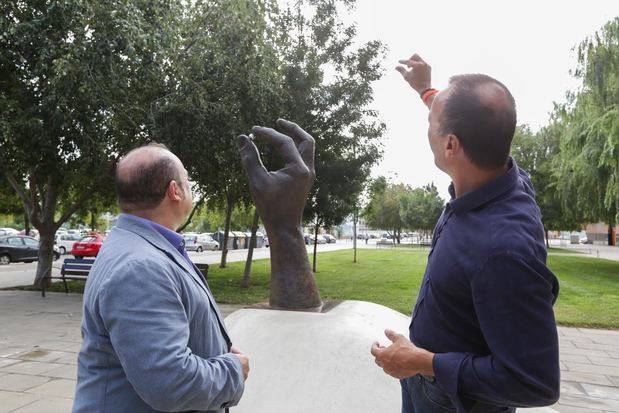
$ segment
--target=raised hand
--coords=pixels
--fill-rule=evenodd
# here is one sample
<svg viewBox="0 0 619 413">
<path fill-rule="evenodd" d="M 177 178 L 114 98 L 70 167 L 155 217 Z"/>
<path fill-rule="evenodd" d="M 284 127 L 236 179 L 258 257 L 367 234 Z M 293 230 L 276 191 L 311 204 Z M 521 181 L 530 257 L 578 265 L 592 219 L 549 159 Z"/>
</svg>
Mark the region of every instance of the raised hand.
<svg viewBox="0 0 619 413">
<path fill-rule="evenodd" d="M 408 59 L 399 60 L 399 63 L 406 66 L 397 66 L 396 70 L 401 73 L 403 77 L 415 91 L 421 95 L 427 89 L 431 88 L 431 68 L 418 54 L 414 54 Z"/>
<path fill-rule="evenodd" d="M 239 147 L 242 163 L 249 179 L 250 193 L 268 234 L 271 253 L 270 305 L 277 308 L 300 309 L 319 308 L 322 303 L 310 268 L 301 228 L 301 221 L 304 207 L 311 187 L 315 179 L 314 162 L 314 152 L 315 142 L 311 135 L 294 123 L 279 118 L 276 124 L 278 130 L 259 126 L 252 127 L 252 133 L 256 139 L 260 139 L 272 145 L 283 158 L 285 165 L 282 169 L 275 171 L 267 171 L 262 162 L 257 148 L 252 140 L 246 135 L 239 136 Z"/>
</svg>

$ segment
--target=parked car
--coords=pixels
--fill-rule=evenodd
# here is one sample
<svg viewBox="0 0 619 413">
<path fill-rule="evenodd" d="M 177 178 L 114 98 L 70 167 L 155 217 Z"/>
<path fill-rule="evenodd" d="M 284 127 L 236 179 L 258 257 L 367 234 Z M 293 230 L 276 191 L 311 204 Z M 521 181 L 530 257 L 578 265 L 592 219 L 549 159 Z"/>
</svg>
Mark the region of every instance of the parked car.
<svg viewBox="0 0 619 413">
<path fill-rule="evenodd" d="M 104 239 L 103 235 L 97 233 L 93 233 L 82 238 L 78 241 L 73 244 L 71 251 L 71 253 L 75 258 L 80 259 L 84 257 L 96 257 L 103 243 Z"/>
<path fill-rule="evenodd" d="M 38 260 L 39 245 L 39 241 L 31 237 L 18 235 L 16 236 L 8 236 L 0 237 L 0 265 L 7 265 L 12 262 L 32 262 Z M 60 259 L 60 252 L 54 245 L 54 260 Z"/>
<path fill-rule="evenodd" d="M 68 234 L 64 234 L 56 235 L 55 238 L 55 243 L 59 250 L 61 255 L 67 254 L 68 252 L 72 251 L 74 243 L 80 240 L 82 237 L 76 234 Z"/>
<path fill-rule="evenodd" d="M 314 236 L 308 234 L 304 236 L 305 242 L 308 245 L 313 245 L 314 243 Z M 325 244 L 327 243 L 327 239 L 323 236 L 322 235 L 318 235 L 316 238 L 317 240 L 317 244 Z"/>
<path fill-rule="evenodd" d="M 199 235 L 195 234 L 186 234 L 183 236 L 185 243 L 185 249 L 188 251 L 192 251 L 201 252 L 205 250 L 219 250 L 219 243 L 213 239 L 210 235 L 202 234 Z"/>
<path fill-rule="evenodd" d="M 204 250 L 219 250 L 219 243 L 215 240 L 213 239 L 211 234 L 205 233 L 198 235 L 198 243 L 202 245 Z"/>
<path fill-rule="evenodd" d="M 336 239 L 333 235 L 329 234 L 325 234 L 322 236 L 326 239 L 327 243 L 336 243 Z"/>
<path fill-rule="evenodd" d="M 0 236 L 14 235 L 18 235 L 19 233 L 19 231 L 15 229 L 7 227 L 3 227 L 5 228 L 0 228 Z"/>
</svg>

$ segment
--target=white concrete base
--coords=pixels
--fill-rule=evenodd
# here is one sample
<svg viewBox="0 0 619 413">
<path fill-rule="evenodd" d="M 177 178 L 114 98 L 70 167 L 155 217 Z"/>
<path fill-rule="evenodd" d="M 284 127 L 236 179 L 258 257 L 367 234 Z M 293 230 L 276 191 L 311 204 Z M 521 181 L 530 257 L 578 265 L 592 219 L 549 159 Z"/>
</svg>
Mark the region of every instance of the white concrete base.
<svg viewBox="0 0 619 413">
<path fill-rule="evenodd" d="M 409 318 L 389 308 L 368 302 L 346 301 L 326 313 L 315 313 L 269 310 L 247 309 L 236 311 L 225 319 L 235 345 L 250 356 L 251 371 L 243 397 L 235 412 L 267 413 L 326 413 L 399 412 L 401 407 L 400 385 L 398 381 L 388 376 L 375 364 L 370 352 L 371 344 L 377 340 L 386 345 L 388 341 L 384 335 L 384 328 L 390 328 L 407 335 Z"/>
<path fill-rule="evenodd" d="M 250 356 L 251 371 L 242 400 L 232 411 L 236 413 L 355 413 L 401 412 L 401 395 L 399 382 L 388 376 L 375 364 L 369 349 L 375 340 L 387 346 L 390 342 L 384 335 L 384 329 L 389 328 L 408 336 L 409 317 L 386 307 L 373 303 L 357 301 L 345 301 L 326 313 L 313 313 L 275 310 L 245 309 L 234 312 L 225 320 L 235 345 Z M 517 409 L 529 413 L 556 412 L 552 408 L 537 409 Z"/>
</svg>

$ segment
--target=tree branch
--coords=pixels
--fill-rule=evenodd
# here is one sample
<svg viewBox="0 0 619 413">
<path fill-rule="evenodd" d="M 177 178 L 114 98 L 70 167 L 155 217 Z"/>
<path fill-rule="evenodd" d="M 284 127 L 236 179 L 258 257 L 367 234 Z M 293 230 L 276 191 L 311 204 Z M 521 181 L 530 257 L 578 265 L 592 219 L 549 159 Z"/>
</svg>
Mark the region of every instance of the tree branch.
<svg viewBox="0 0 619 413">
<path fill-rule="evenodd" d="M 42 225 L 40 218 L 35 212 L 35 206 L 32 202 L 33 198 L 33 194 L 28 194 L 26 189 L 20 184 L 12 173 L 5 171 L 5 175 L 11 187 L 15 190 L 22 201 L 24 205 L 24 209 L 26 213 L 29 217 L 30 221 L 35 227 L 40 228 Z"/>
<path fill-rule="evenodd" d="M 54 224 L 55 228 L 57 229 L 73 215 L 76 211 L 80 209 L 85 201 L 94 194 L 96 186 L 97 185 L 93 185 L 93 187 L 86 191 L 81 194 L 78 198 L 64 213 Z"/>
<path fill-rule="evenodd" d="M 179 233 L 183 231 L 191 222 L 195 213 L 199 207 L 203 204 L 206 198 L 206 195 L 203 195 L 194 206 L 188 218 L 185 223 L 178 228 L 176 232 Z"/>
</svg>

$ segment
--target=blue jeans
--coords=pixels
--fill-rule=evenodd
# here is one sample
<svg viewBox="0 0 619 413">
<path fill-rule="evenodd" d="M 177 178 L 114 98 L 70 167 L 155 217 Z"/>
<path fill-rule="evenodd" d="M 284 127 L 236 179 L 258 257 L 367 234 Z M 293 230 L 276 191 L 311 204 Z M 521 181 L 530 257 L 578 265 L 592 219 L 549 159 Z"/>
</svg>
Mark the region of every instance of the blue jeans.
<svg viewBox="0 0 619 413">
<path fill-rule="evenodd" d="M 438 385 L 433 377 L 426 377 L 421 375 L 417 375 L 400 381 L 402 389 L 402 413 L 455 413 L 456 409 L 450 398 Z M 516 409 L 512 407 L 504 407 L 489 405 L 478 401 L 471 409 L 471 413 L 513 413 Z"/>
</svg>

